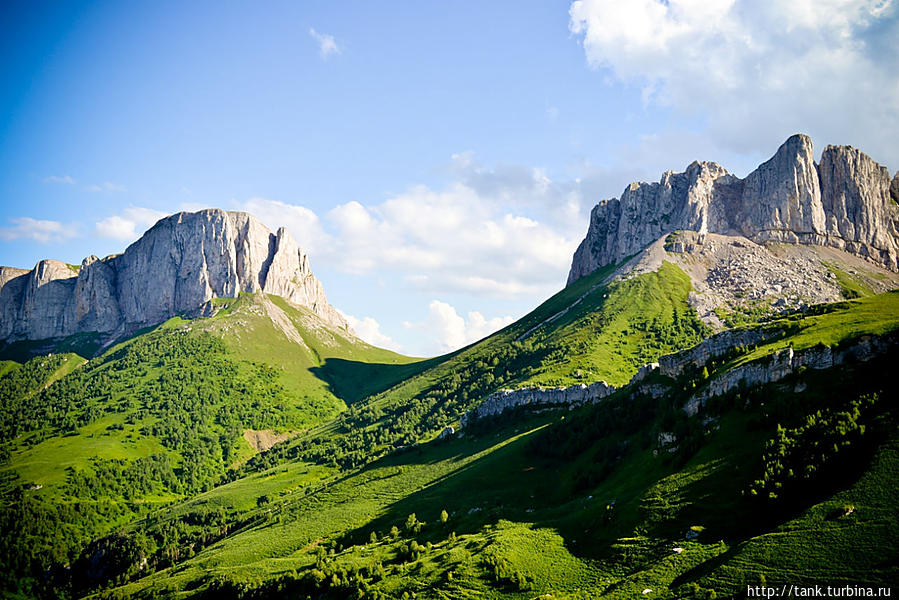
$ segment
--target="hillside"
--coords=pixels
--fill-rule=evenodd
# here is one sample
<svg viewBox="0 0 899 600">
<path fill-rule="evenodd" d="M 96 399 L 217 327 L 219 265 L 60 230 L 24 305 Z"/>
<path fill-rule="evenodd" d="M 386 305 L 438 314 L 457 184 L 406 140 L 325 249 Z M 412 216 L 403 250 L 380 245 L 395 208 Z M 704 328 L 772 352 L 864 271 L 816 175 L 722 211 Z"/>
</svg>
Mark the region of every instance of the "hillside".
<svg viewBox="0 0 899 600">
<path fill-rule="evenodd" d="M 405 357 L 362 342 L 328 302 L 302 251 L 283 229 L 273 234 L 247 214 L 210 210 L 164 218 L 121 255 L 88 261 L 79 269 L 43 260 L 33 271 L 1 270 L 0 388 L 0 587 L 10 597 L 225 598 L 712 598 L 742 593 L 747 585 L 888 584 L 899 580 L 899 514 L 892 492 L 899 488 L 896 383 L 890 369 L 899 355 L 899 279 L 895 262 L 897 215 L 884 169 L 853 148 L 830 146 L 815 164 L 809 139 L 796 135 L 752 175 L 738 180 L 713 163 L 698 163 L 655 184 L 631 184 L 620 198 L 598 204 L 566 287 L 513 324 L 460 350 L 428 360 Z"/>
<path fill-rule="evenodd" d="M 772 385 L 742 388 L 707 405 L 701 417 L 688 418 L 682 409 L 684 390 L 695 390 L 741 363 L 762 364 L 782 347 L 811 348 L 822 342 L 840 347 L 868 331 L 891 336 L 899 327 L 899 294 L 893 293 L 832 306 L 816 315 L 798 316 L 765 324 L 783 333 L 770 341 L 729 355 L 708 374 L 690 373 L 660 398 L 624 391 L 573 412 L 566 407 L 506 412 L 502 417 L 477 422 L 449 440 L 432 442 L 386 456 L 362 469 L 340 474 L 317 461 L 297 459 L 254 471 L 128 528 L 125 536 L 139 536 L 150 556 L 166 531 L 179 531 L 181 542 L 208 540 L 196 555 L 112 592 L 111 597 L 158 597 L 173 589 L 233 598 L 277 597 L 285 593 L 340 598 L 450 597 L 529 598 L 544 594 L 567 598 L 629 598 L 651 588 L 653 597 L 682 598 L 736 593 L 749 584 L 812 584 L 816 582 L 887 584 L 897 578 L 895 547 L 888 543 L 899 531 L 892 491 L 898 483 L 894 381 L 887 366 L 896 358 L 895 350 L 835 367 L 801 369 Z M 224 523 L 240 524 L 238 530 L 209 538 Z"/>
<path fill-rule="evenodd" d="M 236 299 L 216 299 L 216 315 L 187 321 L 177 317 L 114 346 L 89 361 L 71 353 L 40 356 L 8 369 L 0 380 L 3 498 L 6 514 L 2 529 L 5 573 L 44 567 L 67 557 L 95 537 L 167 503 L 210 488 L 229 471 L 274 444 L 338 414 L 362 394 L 380 391 L 421 369 L 427 364 L 371 346 L 322 321 L 316 314 L 273 296 L 246 293 Z"/>
<path fill-rule="evenodd" d="M 684 381 L 670 395 L 634 401 L 623 392 L 575 412 L 551 407 L 476 423 L 451 440 L 422 444 L 494 388 L 528 383 L 548 374 L 567 384 L 584 378 L 554 375 L 559 365 L 580 365 L 621 384 L 636 362 L 692 346 L 705 335 L 700 321 L 686 310 L 689 279 L 671 264 L 628 280 L 606 281 L 613 268 L 572 285 L 520 321 L 484 341 L 437 361 L 412 363 L 391 353 L 351 343 L 305 311 L 272 297 L 249 295 L 220 303 L 216 316 L 188 321 L 176 319 L 111 349 L 55 383 L 77 376 L 78 386 L 106 374 L 103 402 L 84 399 L 79 410 L 48 411 L 34 418 L 44 427 L 7 436 L 6 507 L 4 562 L 18 570 L 23 556 L 67 558 L 77 575 L 59 580 L 78 592 L 139 578 L 113 595 L 158 597 L 165 590 L 216 590 L 214 597 L 275 594 L 276 588 L 329 591 L 332 597 L 350 597 L 360 583 L 391 598 L 415 591 L 419 597 L 451 597 L 478 590 L 489 597 L 532 597 L 537 590 L 575 597 L 625 597 L 650 578 L 657 590 L 695 584 L 718 591 L 750 577 L 777 577 L 776 564 L 748 569 L 713 557 L 750 556 L 757 544 L 770 550 L 771 532 L 791 525 L 798 512 L 792 507 L 772 522 L 759 516 L 770 509 L 745 504 L 741 493 L 762 477 L 765 440 L 777 434 L 776 424 L 800 423 L 809 410 L 874 394 L 888 399 L 895 390 L 882 376 L 893 353 L 866 363 L 795 376 L 802 382 L 775 385 L 787 413 L 770 414 L 761 401 L 722 405 L 699 421 L 682 413 Z M 727 358 L 711 377 L 791 345 L 798 350 L 820 343 L 837 344 L 865 333 L 887 334 L 899 326 L 899 295 L 892 293 L 834 305 L 815 314 L 801 313 L 762 325 L 786 334 Z M 16 389 L 40 390 L 70 357 L 55 355 L 12 368 L 1 380 Z M 890 512 L 867 492 L 848 487 L 799 500 L 813 515 L 828 514 L 841 502 Z M 222 395 L 218 416 L 209 401 L 168 406 L 174 400 L 158 394 L 182 376 Z M 688 516 L 709 513 L 704 489 L 733 489 L 715 510 L 739 510 L 756 529 L 732 532 L 724 524 Z M 895 477 L 892 445 L 878 436 L 871 472 L 849 468 L 847 481 Z M 328 377 L 344 375 L 370 384 L 345 403 L 328 393 Z M 267 431 L 296 436 L 259 455 L 241 433 Z M 124 560 L 85 575 L 78 561 L 109 561 L 110 547 L 147 563 Z M 638 333 L 647 322 L 645 342 L 612 354 L 623 327 Z M 12 522 L 34 524 L 10 546 Z M 693 525 L 716 531 L 688 541 L 681 537 Z M 893 419 L 887 404 L 877 401 L 872 420 Z M 841 526 L 812 516 L 810 531 Z M 220 445 L 177 445 L 185 440 L 217 440 Z M 227 384 L 216 378 L 229 369 L 238 376 Z M 32 384 L 10 379 L 34 371 Z M 672 566 L 670 546 L 685 548 Z M 662 337 L 665 317 L 676 337 Z M 761 389 L 751 398 L 768 398 L 772 391 Z M 546 349 L 572 347 L 564 356 Z M 453 391 L 454 384 L 471 391 L 470 396 Z M 45 404 L 21 400 L 23 408 Z M 855 534 L 839 543 L 855 545 Z M 289 348 L 295 361 L 282 361 Z"/>
</svg>

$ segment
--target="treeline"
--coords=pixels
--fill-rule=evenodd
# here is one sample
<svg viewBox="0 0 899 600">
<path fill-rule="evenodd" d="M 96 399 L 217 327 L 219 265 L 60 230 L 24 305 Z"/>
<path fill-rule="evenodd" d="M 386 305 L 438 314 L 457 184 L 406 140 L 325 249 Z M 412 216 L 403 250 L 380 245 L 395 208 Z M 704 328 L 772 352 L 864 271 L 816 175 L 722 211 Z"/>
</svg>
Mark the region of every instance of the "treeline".
<svg viewBox="0 0 899 600">
<path fill-rule="evenodd" d="M 300 459 L 346 469 L 357 468 L 399 448 L 412 445 L 437 432 L 496 389 L 525 375 L 552 352 L 553 348 L 531 340 L 473 348 L 467 356 L 459 357 L 462 364 L 453 369 L 446 369 L 431 383 L 406 402 L 398 402 L 390 391 L 372 397 L 368 402 L 352 406 L 336 419 L 336 433 L 332 431 L 303 439 L 291 445 L 280 444 L 263 454 L 254 457 L 242 468 L 229 473 L 229 478 L 236 479 L 249 473 L 264 470 L 286 461 Z"/>
<path fill-rule="evenodd" d="M 0 521 L 0 565 L 6 578 L 4 589 L 19 585 L 20 579 L 42 576 L 53 563 L 69 564 L 89 540 L 109 530 L 110 525 L 142 516 L 150 505 L 139 501 L 151 494 L 192 494 L 212 488 L 235 461 L 244 429 L 288 428 L 301 425 L 306 417 L 278 383 L 279 373 L 270 367 L 233 361 L 222 341 L 210 335 L 161 330 L 131 340 L 113 353 L 93 360 L 45 388 L 46 379 L 62 365 L 63 357 L 38 357 L 0 378 L 0 431 L 4 462 L 14 445 L 35 444 L 52 435 L 64 435 L 105 417 L 119 416 L 101 435 L 126 431 L 126 439 L 137 440 L 146 435 L 157 438 L 165 450 L 134 460 L 92 459 L 85 468 L 69 468 L 58 503 L 29 489 L 30 482 L 7 481 L 0 489 L 3 517 Z"/>
<path fill-rule="evenodd" d="M 773 437 L 766 442 L 763 458 L 763 474 L 748 487 L 747 495 L 769 501 L 790 499 L 798 493 L 807 494 L 809 483 L 814 484 L 839 471 L 840 467 L 849 466 L 856 453 L 872 433 L 871 426 L 876 416 L 884 410 L 879 394 L 868 394 L 850 401 L 842 409 L 826 408 L 807 415 L 802 423 L 794 427 L 784 427 L 778 424 Z"/>
</svg>

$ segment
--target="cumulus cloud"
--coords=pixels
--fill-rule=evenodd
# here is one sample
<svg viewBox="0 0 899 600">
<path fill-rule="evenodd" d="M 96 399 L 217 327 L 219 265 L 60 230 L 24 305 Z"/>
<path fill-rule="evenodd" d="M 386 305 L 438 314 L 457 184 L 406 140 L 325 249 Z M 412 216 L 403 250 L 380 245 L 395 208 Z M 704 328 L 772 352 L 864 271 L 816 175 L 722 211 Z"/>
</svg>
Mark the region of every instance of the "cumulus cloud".
<svg viewBox="0 0 899 600">
<path fill-rule="evenodd" d="M 317 32 L 314 28 L 310 28 L 309 31 L 310 36 L 319 44 L 319 52 L 322 59 L 327 59 L 332 55 L 341 54 L 341 49 L 336 42 L 333 36 Z"/>
<path fill-rule="evenodd" d="M 129 242 L 138 238 L 148 228 L 167 215 L 165 212 L 143 207 L 128 207 L 122 214 L 111 216 L 100 221 L 95 224 L 95 232 L 102 237 Z"/>
<path fill-rule="evenodd" d="M 802 131 L 821 141 L 856 144 L 877 158 L 899 164 L 899 149 L 892 140 L 899 123 L 899 6 L 891 0 L 723 0 L 715 2 L 696 0 L 578 0 L 570 5 L 570 31 L 581 39 L 589 65 L 607 71 L 616 79 L 642 86 L 644 103 L 672 106 L 686 116 L 699 117 L 718 141 L 737 152 L 767 152 L 790 134 Z"/>
<path fill-rule="evenodd" d="M 72 185 L 76 184 L 76 182 L 72 177 L 67 175 L 61 176 L 52 175 L 44 178 L 44 182 L 49 183 L 59 183 L 63 184 Z"/>
<path fill-rule="evenodd" d="M 77 235 L 77 226 L 73 224 L 65 224 L 58 221 L 33 219 L 29 217 L 10 219 L 12 226 L 0 228 L 0 238 L 4 241 L 12 241 L 23 239 L 35 241 L 40 243 L 63 242 Z"/>
<path fill-rule="evenodd" d="M 358 337 L 372 345 L 398 352 L 402 350 L 401 345 L 380 330 L 380 324 L 373 317 L 367 316 L 360 319 L 354 316 L 341 312 L 341 313 L 356 333 Z"/>
<path fill-rule="evenodd" d="M 459 315 L 453 306 L 439 300 L 434 300 L 430 303 L 428 318 L 422 322 L 405 322 L 404 326 L 410 329 L 417 329 L 423 331 L 428 338 L 432 340 L 439 352 L 443 353 L 453 351 L 479 340 L 513 322 L 512 316 L 495 317 L 487 320 L 480 312 L 474 311 L 469 312 L 466 319 Z"/>
<path fill-rule="evenodd" d="M 542 169 L 511 166 L 488 169 L 477 164 L 471 154 L 455 156 L 451 167 L 454 181 L 438 189 L 418 184 L 381 202 L 370 204 L 353 201 L 339 205 L 320 217 L 307 207 L 257 197 L 237 204 L 238 208 L 254 214 L 271 228 L 285 225 L 316 264 L 355 274 L 391 274 L 411 287 L 430 294 L 461 293 L 499 297 L 541 297 L 558 290 L 565 280 L 572 254 L 585 232 L 589 206 L 582 201 L 578 182 L 554 183 Z"/>
<path fill-rule="evenodd" d="M 433 291 L 450 290 L 494 294 L 536 294 L 557 287 L 578 241 L 575 236 L 533 219 L 515 214 L 505 207 L 491 203 L 471 187 L 458 183 L 438 191 L 419 185 L 378 205 L 367 207 L 357 202 L 339 206 L 328 213 L 327 222 L 336 231 L 334 238 L 336 245 L 332 259 L 342 270 L 359 273 L 382 269 L 399 269 L 418 287 Z"/>
<path fill-rule="evenodd" d="M 584 234 L 588 206 L 582 201 L 578 183 L 554 183 L 542 169 L 510 166 L 488 169 L 478 165 L 470 154 L 455 155 L 451 168 L 454 181 L 439 189 L 418 185 L 373 206 L 352 202 L 336 207 L 325 216 L 326 223 L 334 232 L 335 250 L 332 259 L 342 271 L 367 272 L 377 269 L 394 269 L 402 272 L 405 282 L 431 293 L 461 292 L 497 296 L 540 296 L 558 289 L 567 271 L 574 249 Z"/>
<path fill-rule="evenodd" d="M 286 227 L 304 251 L 313 256 L 319 256 L 328 252 L 333 245 L 333 240 L 323 229 L 318 215 L 310 209 L 303 206 L 290 204 L 281 201 L 268 199 L 260 197 L 254 197 L 244 202 L 238 203 L 238 208 L 253 215 L 274 230 L 281 226 Z"/>
</svg>

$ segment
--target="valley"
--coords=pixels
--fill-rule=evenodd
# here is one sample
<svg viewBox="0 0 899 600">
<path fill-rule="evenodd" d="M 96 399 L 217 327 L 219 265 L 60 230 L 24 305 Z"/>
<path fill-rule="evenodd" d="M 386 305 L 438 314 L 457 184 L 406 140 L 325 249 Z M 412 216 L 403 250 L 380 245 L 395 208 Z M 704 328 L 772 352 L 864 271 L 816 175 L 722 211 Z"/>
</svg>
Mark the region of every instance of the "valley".
<svg viewBox="0 0 899 600">
<path fill-rule="evenodd" d="M 899 354 L 899 276 L 895 259 L 899 209 L 886 171 L 850 147 L 829 147 L 815 164 L 809 138 L 793 136 L 755 173 L 740 181 L 713 163 L 696 163 L 656 184 L 631 184 L 621 197 L 598 204 L 565 286 L 528 314 L 485 338 L 441 357 L 412 358 L 365 343 L 327 300 L 303 253 L 284 228 L 274 234 L 249 215 L 214 209 L 165 217 L 121 255 L 87 259 L 79 270 L 43 261 L 33 270 L 0 271 L 0 359 L 0 587 L 11 598 L 494 598 L 723 598 L 741 594 L 749 585 L 892 584 L 899 580 L 899 513 L 895 498 L 899 483 L 895 363 Z M 848 216 L 861 214 L 864 227 L 847 226 Z"/>
</svg>

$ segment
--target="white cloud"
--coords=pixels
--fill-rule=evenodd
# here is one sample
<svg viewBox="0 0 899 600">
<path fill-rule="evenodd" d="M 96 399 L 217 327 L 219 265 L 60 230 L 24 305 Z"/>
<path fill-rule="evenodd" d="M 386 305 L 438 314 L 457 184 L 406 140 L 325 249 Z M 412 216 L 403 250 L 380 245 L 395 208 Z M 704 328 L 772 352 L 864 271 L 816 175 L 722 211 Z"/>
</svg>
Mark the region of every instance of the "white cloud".
<svg viewBox="0 0 899 600">
<path fill-rule="evenodd" d="M 42 243 L 63 242 L 77 235 L 77 224 L 65 224 L 58 221 L 33 219 L 29 217 L 10 219 L 13 226 L 0 228 L 0 240 L 7 241 L 13 241 L 21 239 L 26 239 Z"/>
<path fill-rule="evenodd" d="M 123 192 L 127 191 L 126 187 L 122 185 L 110 182 L 105 182 L 102 184 L 92 184 L 84 187 L 85 191 L 96 192 Z"/>
<path fill-rule="evenodd" d="M 237 205 L 239 210 L 250 213 L 264 223 L 273 230 L 283 226 L 287 228 L 298 244 L 306 253 L 316 257 L 326 252 L 333 244 L 333 240 L 322 228 L 319 218 L 315 212 L 305 207 L 259 197 L 254 197 Z"/>
<path fill-rule="evenodd" d="M 488 169 L 476 164 L 471 153 L 454 155 L 451 172 L 457 180 L 439 189 L 416 185 L 375 205 L 353 201 L 337 206 L 320 217 L 307 207 L 256 197 L 236 205 L 272 228 L 286 226 L 315 264 L 354 274 L 379 273 L 432 295 L 458 292 L 502 298 L 544 297 L 563 286 L 573 252 L 585 233 L 588 207 L 581 199 L 578 182 L 560 184 L 551 180 L 543 169 L 512 166 Z"/>
<path fill-rule="evenodd" d="M 95 232 L 102 237 L 129 242 L 138 238 L 147 229 L 169 213 L 142 207 L 129 207 L 120 215 L 114 215 L 95 223 Z"/>
<path fill-rule="evenodd" d="M 495 317 L 487 320 L 480 312 L 474 311 L 469 312 L 466 319 L 459 315 L 454 307 L 448 303 L 433 299 L 429 306 L 429 314 L 426 321 L 417 323 L 407 322 L 403 323 L 407 328 L 421 330 L 433 341 L 439 352 L 443 353 L 453 351 L 479 340 L 513 322 L 512 316 Z"/>
<path fill-rule="evenodd" d="M 341 49 L 336 42 L 333 36 L 317 32 L 314 28 L 310 28 L 309 31 L 310 36 L 318 42 L 320 56 L 324 59 L 330 58 L 329 56 L 341 53 Z"/>
<path fill-rule="evenodd" d="M 361 319 L 345 313 L 341 313 L 356 333 L 359 338 L 375 346 L 399 352 L 402 350 L 401 345 L 380 330 L 380 325 L 374 318 L 367 316 Z"/>
<path fill-rule="evenodd" d="M 44 178 L 44 182 L 51 183 L 59 183 L 73 185 L 77 182 L 73 178 L 67 175 L 61 176 L 52 175 Z"/>
<path fill-rule="evenodd" d="M 581 38 L 589 64 L 625 82 L 642 86 L 644 103 L 672 106 L 685 116 L 700 117 L 716 141 L 737 152 L 769 152 L 789 135 L 801 130 L 820 142 L 855 144 L 879 160 L 899 164 L 899 150 L 893 136 L 899 127 L 899 6 L 891 0 L 723 0 L 712 2 L 701 0 L 579 0 L 570 5 L 570 31 Z"/>
</svg>

